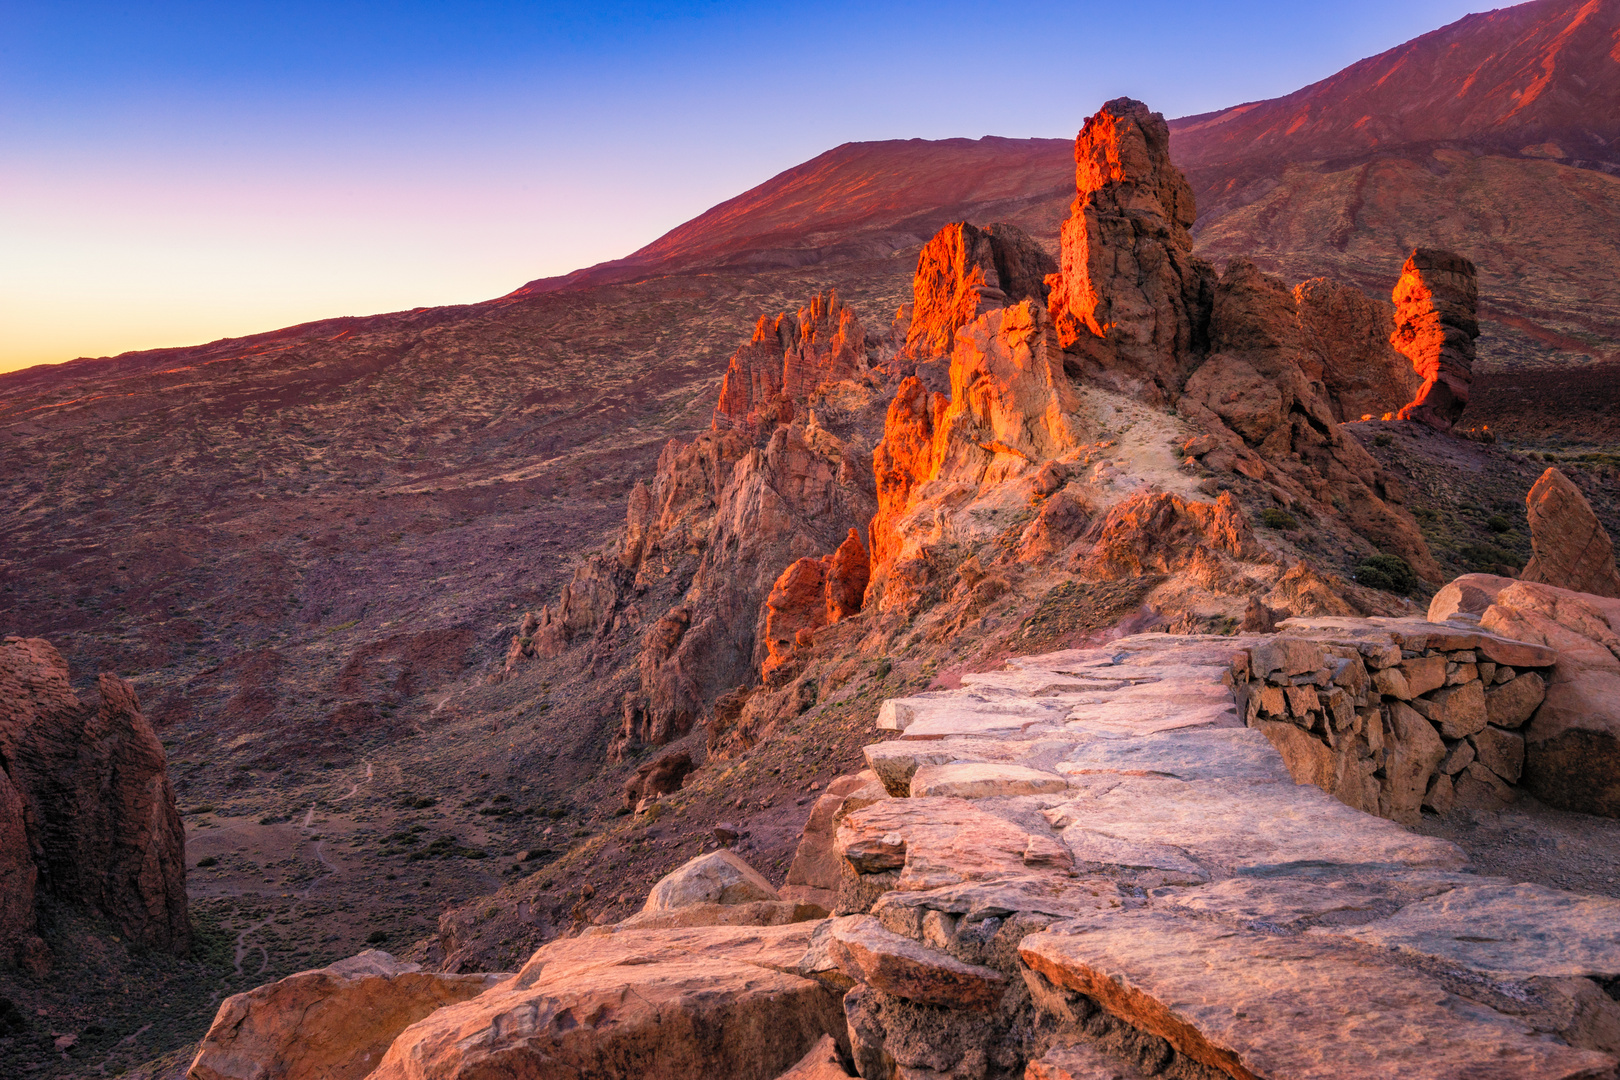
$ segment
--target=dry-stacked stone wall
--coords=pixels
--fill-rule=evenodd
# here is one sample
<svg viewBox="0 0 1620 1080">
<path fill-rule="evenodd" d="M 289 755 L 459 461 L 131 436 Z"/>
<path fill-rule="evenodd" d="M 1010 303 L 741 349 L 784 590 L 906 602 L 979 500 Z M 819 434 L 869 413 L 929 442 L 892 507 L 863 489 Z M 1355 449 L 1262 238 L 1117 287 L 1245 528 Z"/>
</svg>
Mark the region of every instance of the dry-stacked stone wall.
<svg viewBox="0 0 1620 1080">
<path fill-rule="evenodd" d="M 1442 814 L 1458 807 L 1495 809 L 1515 799 L 1524 761 L 1525 743 L 1520 730 L 1543 701 L 1555 651 L 1464 627 L 1407 620 L 1309 619 L 1283 622 L 1278 636 L 1239 652 L 1234 661 L 1234 687 L 1248 725 L 1262 730 L 1280 751 L 1297 781 L 1315 783 L 1352 807 L 1405 823 L 1415 823 L 1423 807 Z"/>
</svg>

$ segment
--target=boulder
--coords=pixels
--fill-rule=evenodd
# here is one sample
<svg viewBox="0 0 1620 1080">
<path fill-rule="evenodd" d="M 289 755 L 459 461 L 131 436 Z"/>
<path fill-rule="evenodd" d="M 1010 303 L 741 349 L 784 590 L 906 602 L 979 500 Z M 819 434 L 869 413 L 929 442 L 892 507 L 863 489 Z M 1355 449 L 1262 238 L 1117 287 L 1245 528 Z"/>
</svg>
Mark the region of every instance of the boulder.
<svg viewBox="0 0 1620 1080">
<path fill-rule="evenodd" d="M 774 888 L 755 870 L 730 850 L 724 849 L 696 856 L 654 884 L 643 907 L 643 913 L 664 912 L 695 904 L 744 904 L 759 901 L 778 901 L 780 897 Z"/>
<path fill-rule="evenodd" d="M 1582 492 L 1559 470 L 1549 467 L 1531 488 L 1526 498 L 1533 554 L 1520 579 L 1610 598 L 1620 598 L 1620 574 L 1617 570 L 1611 541 Z"/>
<path fill-rule="evenodd" d="M 324 968 L 299 973 L 224 1000 L 187 1073 L 189 1080 L 357 1080 L 370 1074 L 399 1032 L 441 1007 L 471 999 L 510 976 L 502 974 L 447 974 L 424 972 L 419 965 L 400 963 L 384 951 L 370 950 Z"/>
<path fill-rule="evenodd" d="M 1620 600 L 1566 590 L 1521 580 L 1499 590 L 1481 618 L 1481 627 L 1499 634 L 1550 646 L 1558 657 L 1545 688 L 1545 696 L 1522 731 L 1525 738 L 1523 782 L 1537 798 L 1558 808 L 1620 818 Z M 1487 718 L 1495 695 L 1514 695 L 1496 701 L 1497 716 L 1516 717 L 1535 697 L 1538 688 L 1529 674 L 1523 674 L 1487 694 Z"/>
<path fill-rule="evenodd" d="M 145 946 L 182 955 L 189 949 L 191 937 L 185 882 L 184 832 L 160 741 L 142 712 L 133 686 L 109 673 L 98 677 L 96 702 L 81 701 L 71 688 L 67 663 L 46 640 L 9 637 L 0 642 L 0 851 L 0 878 L 8 885 L 0 906 L 0 949 L 25 951 L 38 968 L 47 955 L 34 932 L 34 901 L 42 892 L 108 920 L 120 933 Z"/>
<path fill-rule="evenodd" d="M 619 1080 L 706 1080 L 713 1077 L 772 1080 L 795 1065 L 827 1034 L 841 1041 L 846 1030 L 838 993 L 819 980 L 827 976 L 847 986 L 818 943 L 819 922 L 769 927 L 716 927 L 635 931 L 608 936 L 563 939 L 541 947 L 520 972 L 472 1000 L 441 1008 L 402 1031 L 369 1080 L 483 1080 L 495 1077 L 611 1076 Z"/>
<path fill-rule="evenodd" d="M 924 358 L 950 355 L 957 331 L 991 309 L 1014 305 L 1028 298 L 1044 304 L 1046 276 L 1056 270 L 1056 263 L 1034 240 L 1013 224 L 993 224 L 982 228 L 966 223 L 945 225 L 921 250 L 914 279 L 912 312 L 904 350 L 909 357 Z"/>
<path fill-rule="evenodd" d="M 1407 260 L 1392 296 L 1397 309 L 1390 343 L 1410 360 L 1413 368 L 1424 381 L 1413 400 L 1398 411 L 1398 419 L 1419 421 L 1447 432 L 1460 417 L 1469 400 L 1476 340 L 1479 334 L 1476 312 L 1478 293 L 1476 266 L 1466 258 L 1446 251 L 1417 247 Z"/>
</svg>

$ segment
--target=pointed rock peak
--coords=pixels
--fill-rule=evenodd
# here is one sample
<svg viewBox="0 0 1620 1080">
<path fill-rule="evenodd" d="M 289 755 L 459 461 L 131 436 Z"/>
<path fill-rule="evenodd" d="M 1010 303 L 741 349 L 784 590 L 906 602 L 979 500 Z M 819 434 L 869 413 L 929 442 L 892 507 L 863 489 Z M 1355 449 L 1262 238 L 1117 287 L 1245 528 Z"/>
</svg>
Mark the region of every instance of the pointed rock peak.
<svg viewBox="0 0 1620 1080">
<path fill-rule="evenodd" d="M 712 420 L 714 429 L 735 428 L 754 433 L 767 432 L 777 424 L 790 422 L 796 413 L 793 402 L 804 399 L 822 385 L 854 377 L 865 367 L 867 338 L 858 316 L 831 291 L 811 297 L 810 303 L 796 311 L 760 317 L 750 339 L 731 357 Z"/>
<path fill-rule="evenodd" d="M 952 349 L 956 331 L 984 312 L 1031 298 L 1044 304 L 1046 296 L 1045 278 L 1056 269 L 1056 261 L 1020 228 L 1003 222 L 981 227 L 964 222 L 945 225 L 921 250 L 914 282 L 914 302 L 905 348 L 907 355 L 917 358 L 947 355 Z"/>
<path fill-rule="evenodd" d="M 1548 468 L 1531 488 L 1526 501 L 1532 537 L 1532 557 L 1522 573 L 1522 579 L 1611 598 L 1620 598 L 1620 576 L 1617 572 L 1612 543 L 1581 490 L 1556 468 Z"/>
<path fill-rule="evenodd" d="M 1191 186 L 1171 161 L 1169 131 L 1165 118 L 1140 101 L 1122 97 L 1108 102 L 1084 124 L 1075 144 L 1077 196 L 1082 202 L 1091 195 L 1115 189 L 1121 208 L 1135 209 L 1162 217 L 1169 233 L 1185 251 L 1193 246 L 1186 231 L 1196 219 L 1196 205 Z"/>
<path fill-rule="evenodd" d="M 1460 417 L 1469 400 L 1476 341 L 1479 331 L 1476 313 L 1478 293 L 1476 268 L 1470 260 L 1449 251 L 1417 248 L 1407 260 L 1392 296 L 1397 310 L 1391 344 L 1411 361 L 1413 368 L 1424 380 L 1415 399 L 1399 411 L 1399 419 L 1419 421 L 1447 431 Z"/>
<path fill-rule="evenodd" d="M 1193 256 L 1189 228 L 1197 214 L 1192 188 L 1170 160 L 1168 128 L 1163 117 L 1133 99 L 1115 99 L 1088 120 L 1076 139 L 1076 196 L 1062 230 L 1060 273 L 1050 280 L 1049 303 L 1061 346 L 1086 357 L 1081 366 L 1090 375 L 1106 375 L 1117 387 L 1156 401 L 1177 392 L 1204 348 L 1214 270 Z"/>
</svg>

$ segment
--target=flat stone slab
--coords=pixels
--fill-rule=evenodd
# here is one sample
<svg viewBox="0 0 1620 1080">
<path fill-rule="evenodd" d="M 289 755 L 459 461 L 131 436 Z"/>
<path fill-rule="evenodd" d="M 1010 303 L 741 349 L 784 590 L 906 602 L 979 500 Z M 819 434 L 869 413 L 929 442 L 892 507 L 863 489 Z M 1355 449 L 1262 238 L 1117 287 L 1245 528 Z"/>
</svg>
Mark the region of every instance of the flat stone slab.
<svg viewBox="0 0 1620 1080">
<path fill-rule="evenodd" d="M 1537 1036 L 1526 1024 L 1449 993 L 1435 978 L 1308 936 L 1278 937 L 1161 913 L 1124 911 L 1077 921 L 1025 938 L 1018 951 L 1024 963 L 1053 983 L 1087 994 L 1116 1017 L 1161 1037 L 1190 1058 L 1244 1080 L 1458 1080 L 1570 1080 L 1603 1076 L 1618 1063 L 1611 1055 L 1571 1047 Z"/>
<path fill-rule="evenodd" d="M 1191 705 L 1162 700 L 1108 701 L 1076 705 L 1066 714 L 1064 728 L 1071 733 L 1126 737 L 1170 730 L 1205 727 L 1243 727 L 1234 703 L 1209 702 Z"/>
<path fill-rule="evenodd" d="M 1017 727 L 1015 720 L 1034 720 L 1051 719 L 1061 715 L 1061 706 L 1025 698 L 1012 693 L 1000 694 L 994 700 L 983 693 L 957 690 L 885 700 L 880 707 L 877 725 L 880 730 L 905 731 L 918 722 L 943 718 L 965 718 L 977 716 L 1002 719 L 1004 727 Z"/>
<path fill-rule="evenodd" d="M 917 768 L 910 782 L 910 797 L 940 796 L 973 799 L 1059 793 L 1067 790 L 1069 784 L 1062 776 L 1021 765 L 995 762 L 956 762 L 947 764 L 925 765 Z"/>
<path fill-rule="evenodd" d="M 1392 916 L 1352 928 L 1331 931 L 1369 944 L 1401 949 L 1437 957 L 1490 974 L 1508 976 L 1582 976 L 1608 979 L 1620 974 L 1620 901 L 1611 898 L 1577 894 L 1493 878 L 1476 884 L 1462 884 L 1439 895 L 1406 905 Z"/>
<path fill-rule="evenodd" d="M 1269 782 L 1292 783 L 1292 778 L 1277 751 L 1260 731 L 1247 728 L 1201 728 L 1154 732 L 1135 738 L 1081 737 L 1054 771 L 1066 776 L 1111 773 L 1126 775 L 1161 775 L 1183 780 L 1230 778 Z"/>
<path fill-rule="evenodd" d="M 901 998 L 940 1006 L 986 1010 L 996 1007 L 1007 987 L 1007 978 L 995 969 L 969 964 L 883 928 L 876 918 L 864 914 L 835 919 L 830 926 L 836 952 L 847 974 L 857 980 Z"/>
<path fill-rule="evenodd" d="M 1029 873 L 1023 858 L 1029 842 L 1029 831 L 980 808 L 973 800 L 934 797 L 886 800 L 848 815 L 839 826 L 834 845 L 846 857 L 861 845 L 886 845 L 895 851 L 899 872 L 896 888 L 903 890 L 927 889 L 995 876 L 1015 876 Z"/>
<path fill-rule="evenodd" d="M 1462 850 L 1445 841 L 1411 834 L 1397 824 L 1349 808 L 1314 786 L 1222 780 L 1182 781 L 1156 778 L 1131 778 L 1093 797 L 1066 802 L 1044 812 L 1073 848 L 1070 829 L 1090 831 L 1121 840 L 1179 848 L 1205 868 L 1224 875 L 1327 864 L 1404 866 L 1415 868 L 1457 870 L 1467 863 Z"/>
<path fill-rule="evenodd" d="M 1298 932 L 1318 926 L 1359 926 L 1388 916 L 1404 906 L 1479 880 L 1472 875 L 1445 871 L 1373 870 L 1364 873 L 1337 867 L 1326 867 L 1280 876 L 1246 876 L 1230 878 L 1198 889 L 1164 889 L 1153 895 L 1151 906 L 1177 908 L 1246 928 L 1277 932 Z"/>
</svg>

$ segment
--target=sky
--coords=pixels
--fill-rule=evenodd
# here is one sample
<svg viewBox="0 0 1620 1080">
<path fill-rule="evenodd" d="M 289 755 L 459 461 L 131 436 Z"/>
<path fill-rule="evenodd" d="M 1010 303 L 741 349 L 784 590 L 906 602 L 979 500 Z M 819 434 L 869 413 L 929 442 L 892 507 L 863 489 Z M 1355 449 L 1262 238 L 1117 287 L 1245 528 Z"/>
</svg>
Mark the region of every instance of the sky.
<svg viewBox="0 0 1620 1080">
<path fill-rule="evenodd" d="M 317 319 L 491 299 L 528 281 L 625 255 L 700 212 L 840 143 L 880 138 L 1069 137 L 1100 103 L 1126 93 L 1173 117 L 1284 94 L 1487 5 L 1450 0 L 1363 0 L 1333 3 L 1154 0 L 1053 3 L 607 3 L 595 4 L 282 2 L 0 3 L 0 370 L 243 335 Z"/>
</svg>

